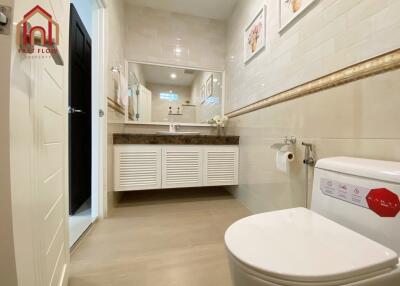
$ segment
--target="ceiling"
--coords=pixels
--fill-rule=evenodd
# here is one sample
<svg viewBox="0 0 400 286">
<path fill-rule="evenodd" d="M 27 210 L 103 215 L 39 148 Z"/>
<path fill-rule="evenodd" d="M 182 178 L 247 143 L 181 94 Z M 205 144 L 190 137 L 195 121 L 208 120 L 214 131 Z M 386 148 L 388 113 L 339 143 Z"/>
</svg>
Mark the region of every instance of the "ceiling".
<svg viewBox="0 0 400 286">
<path fill-rule="evenodd" d="M 237 1 L 238 0 L 124 0 L 128 3 L 134 4 L 138 6 L 142 6 L 165 11 L 174 12 L 195 16 L 221 20 L 226 20 L 230 16 Z"/>
<path fill-rule="evenodd" d="M 142 72 L 145 79 L 146 83 L 159 84 L 165 85 L 184 86 L 186 87 L 191 86 L 197 72 L 192 70 L 188 70 L 180 68 L 162 66 L 152 65 L 141 65 Z M 177 78 L 173 79 L 171 78 L 171 74 L 175 74 Z M 185 73 L 185 71 L 192 71 L 192 73 Z"/>
</svg>

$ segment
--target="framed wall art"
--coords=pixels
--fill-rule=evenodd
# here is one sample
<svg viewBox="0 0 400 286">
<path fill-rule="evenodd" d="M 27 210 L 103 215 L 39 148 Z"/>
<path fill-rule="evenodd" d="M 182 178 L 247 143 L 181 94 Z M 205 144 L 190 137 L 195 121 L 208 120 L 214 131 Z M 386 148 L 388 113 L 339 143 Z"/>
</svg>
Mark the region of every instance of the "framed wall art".
<svg viewBox="0 0 400 286">
<path fill-rule="evenodd" d="M 294 20 L 308 9 L 317 0 L 279 0 L 280 2 L 280 32 L 286 29 Z"/>
<path fill-rule="evenodd" d="M 247 27 L 244 32 L 244 63 L 248 62 L 256 55 L 265 48 L 266 42 L 266 8 L 264 5 L 258 12 L 255 17 Z"/>
</svg>

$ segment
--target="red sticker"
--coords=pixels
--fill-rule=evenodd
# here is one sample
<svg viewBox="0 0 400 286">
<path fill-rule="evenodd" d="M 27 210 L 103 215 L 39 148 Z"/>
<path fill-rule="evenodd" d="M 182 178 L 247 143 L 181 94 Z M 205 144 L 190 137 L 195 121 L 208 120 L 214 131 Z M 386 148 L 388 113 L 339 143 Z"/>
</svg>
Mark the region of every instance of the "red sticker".
<svg viewBox="0 0 400 286">
<path fill-rule="evenodd" d="M 398 195 L 385 188 L 380 188 L 376 189 L 373 189 L 368 193 L 367 198 L 367 202 L 370 209 L 382 217 L 396 217 L 400 210 L 400 203 Z"/>
</svg>

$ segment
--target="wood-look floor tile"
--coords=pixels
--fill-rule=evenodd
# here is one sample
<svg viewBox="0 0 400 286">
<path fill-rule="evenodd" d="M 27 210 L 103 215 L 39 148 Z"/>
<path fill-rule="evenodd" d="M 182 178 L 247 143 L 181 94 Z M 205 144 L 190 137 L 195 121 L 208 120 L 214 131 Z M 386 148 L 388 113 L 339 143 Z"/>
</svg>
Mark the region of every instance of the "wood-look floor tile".
<svg viewBox="0 0 400 286">
<path fill-rule="evenodd" d="M 210 285 L 227 286 L 231 283 L 224 244 L 224 233 L 227 227 L 235 221 L 250 214 L 247 210 L 226 192 L 218 188 L 202 189 L 170 190 L 126 193 L 117 207 L 113 209 L 111 217 L 97 223 L 88 235 L 71 255 L 70 275 L 69 286 L 206 286 Z"/>
</svg>

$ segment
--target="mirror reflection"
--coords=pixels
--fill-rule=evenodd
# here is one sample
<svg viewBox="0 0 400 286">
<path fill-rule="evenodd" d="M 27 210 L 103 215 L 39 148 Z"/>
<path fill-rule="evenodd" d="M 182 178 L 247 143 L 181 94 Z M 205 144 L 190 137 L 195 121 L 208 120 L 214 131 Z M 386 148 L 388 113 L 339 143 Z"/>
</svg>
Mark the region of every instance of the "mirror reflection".
<svg viewBox="0 0 400 286">
<path fill-rule="evenodd" d="M 218 72 L 205 71 L 193 69 L 153 65 L 128 62 L 129 88 L 129 93 L 128 116 L 129 120 L 138 123 L 167 123 L 171 122 L 180 123 L 207 124 L 216 115 L 222 115 L 222 102 L 223 92 L 222 73 Z"/>
</svg>

